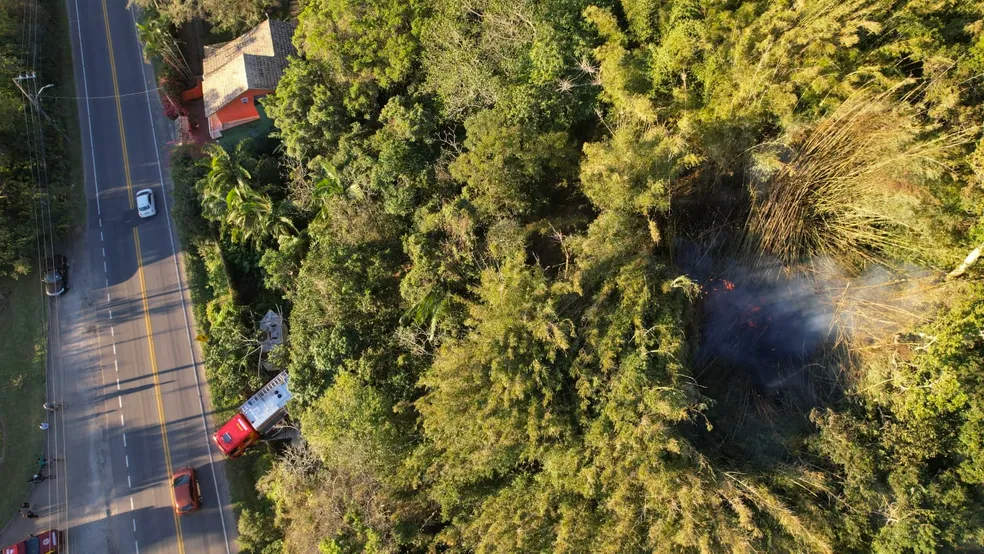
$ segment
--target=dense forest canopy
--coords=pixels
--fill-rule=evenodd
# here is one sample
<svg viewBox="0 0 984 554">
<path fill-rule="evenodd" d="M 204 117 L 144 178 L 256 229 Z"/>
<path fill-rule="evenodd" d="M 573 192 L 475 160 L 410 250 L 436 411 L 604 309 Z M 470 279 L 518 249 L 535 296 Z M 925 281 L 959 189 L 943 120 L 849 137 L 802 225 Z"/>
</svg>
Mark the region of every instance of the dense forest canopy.
<svg viewBox="0 0 984 554">
<path fill-rule="evenodd" d="M 0 7 L 0 276 L 17 278 L 37 269 L 42 256 L 51 256 L 50 245 L 68 232 L 73 224 L 72 201 L 72 157 L 65 132 L 53 124 L 53 120 L 64 122 L 75 117 L 72 104 L 54 102 L 38 95 L 37 101 L 44 113 L 31 110 L 25 94 L 37 95 L 46 87 L 55 87 L 52 92 L 64 94 L 73 84 L 64 82 L 65 74 L 62 70 L 67 48 L 51 29 L 57 28 L 57 20 L 49 6 L 43 4 L 30 8 L 23 3 L 5 2 Z M 27 35 L 29 12 L 36 22 L 35 35 Z"/>
<path fill-rule="evenodd" d="M 278 453 L 257 486 L 271 511 L 245 511 L 240 519 L 241 543 L 248 552 L 310 552 L 314 536 L 320 552 L 939 552 L 984 550 L 984 291 L 976 265 L 944 277 L 984 240 L 984 149 L 980 140 L 984 114 L 984 3 L 972 1 L 462 0 L 307 0 L 299 3 L 296 57 L 265 107 L 277 126 L 276 137 L 198 153 L 192 146 L 175 152 L 176 214 L 193 252 L 208 370 L 218 398 L 231 402 L 262 382 L 244 339 L 263 310 L 278 307 L 288 316 L 289 343 L 272 357 L 290 370 L 294 416 L 306 443 Z"/>
</svg>

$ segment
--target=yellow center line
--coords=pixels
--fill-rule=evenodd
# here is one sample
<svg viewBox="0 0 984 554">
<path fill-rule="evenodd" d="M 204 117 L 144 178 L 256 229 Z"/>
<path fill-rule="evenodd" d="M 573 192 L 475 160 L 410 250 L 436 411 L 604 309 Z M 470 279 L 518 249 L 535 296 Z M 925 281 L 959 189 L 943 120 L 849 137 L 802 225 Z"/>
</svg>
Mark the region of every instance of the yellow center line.
<svg viewBox="0 0 984 554">
<path fill-rule="evenodd" d="M 106 32 L 108 49 L 115 101 L 117 106 L 117 112 L 119 128 L 123 153 L 123 162 L 125 177 L 125 181 L 127 186 L 129 205 L 131 209 L 134 207 L 134 201 L 132 195 L 132 185 L 124 127 L 117 75 L 115 67 L 115 63 L 107 5 L 106 0 L 102 0 L 103 13 Z"/>
<path fill-rule="evenodd" d="M 138 231 L 134 227 L 133 232 L 138 276 L 149 350 L 151 367 L 156 397 L 166 465 L 168 490 L 173 502 L 173 489 L 170 485 L 170 478 L 173 472 L 168 440 L 166 422 L 155 350 L 154 335 L 152 327 Z M 108 11 L 106 0 L 102 0 L 103 13 L 111 70 L 123 156 L 123 165 L 130 209 L 134 207 L 131 178 L 117 74 L 115 64 Z M 178 515 L 172 511 L 177 537 L 178 552 L 184 554 L 183 533 Z"/>
</svg>

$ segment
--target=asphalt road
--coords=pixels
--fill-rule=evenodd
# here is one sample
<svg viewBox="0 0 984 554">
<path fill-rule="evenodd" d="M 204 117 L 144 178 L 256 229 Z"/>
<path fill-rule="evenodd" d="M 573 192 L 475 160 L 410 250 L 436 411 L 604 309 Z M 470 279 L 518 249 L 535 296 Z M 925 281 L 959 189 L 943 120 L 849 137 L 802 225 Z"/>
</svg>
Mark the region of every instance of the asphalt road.
<svg viewBox="0 0 984 554">
<path fill-rule="evenodd" d="M 190 303 L 179 258 L 180 244 L 169 218 L 164 184 L 168 176 L 159 156 L 169 134 L 156 92 L 147 93 L 151 70 L 143 62 L 133 17 L 124 0 L 68 0 L 76 81 L 80 116 L 88 216 L 81 238 L 66 249 L 71 263 L 69 292 L 51 301 L 49 396 L 67 405 L 52 417 L 47 446 L 55 477 L 31 493 L 41 519 L 16 521 L 4 532 L 0 542 L 14 542 L 34 531 L 54 527 L 66 531 L 65 553 L 131 553 L 228 554 L 238 551 L 222 456 L 211 443 L 211 403 L 195 343 Z M 173 470 L 187 466 L 197 469 L 203 498 L 203 510 L 180 518 L 173 513 L 169 476 Z M 137 217 L 133 194 L 146 187 L 155 192 L 158 214 L 148 220 Z"/>
</svg>

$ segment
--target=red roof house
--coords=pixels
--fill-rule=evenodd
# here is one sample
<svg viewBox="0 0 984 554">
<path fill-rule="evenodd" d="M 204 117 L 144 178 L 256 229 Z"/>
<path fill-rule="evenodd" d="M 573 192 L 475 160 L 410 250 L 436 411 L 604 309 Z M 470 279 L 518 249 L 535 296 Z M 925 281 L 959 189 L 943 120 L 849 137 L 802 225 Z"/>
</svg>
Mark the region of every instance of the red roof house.
<svg viewBox="0 0 984 554">
<path fill-rule="evenodd" d="M 229 42 L 205 47 L 203 66 L 204 73 L 202 87 L 205 110 L 208 120 L 210 137 L 219 138 L 224 130 L 261 118 L 255 104 L 258 99 L 274 91 L 287 65 L 288 56 L 297 54 L 292 42 L 294 24 L 287 22 L 269 19 L 244 35 Z"/>
</svg>

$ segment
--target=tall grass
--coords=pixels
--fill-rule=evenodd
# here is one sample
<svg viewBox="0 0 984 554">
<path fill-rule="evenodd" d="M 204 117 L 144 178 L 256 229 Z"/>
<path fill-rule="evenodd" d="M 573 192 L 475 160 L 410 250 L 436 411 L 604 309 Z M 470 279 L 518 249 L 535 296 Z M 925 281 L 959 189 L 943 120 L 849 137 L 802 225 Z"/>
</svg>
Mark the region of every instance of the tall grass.
<svg viewBox="0 0 984 554">
<path fill-rule="evenodd" d="M 915 211 L 904 209 L 929 196 L 924 185 L 948 172 L 947 162 L 953 150 L 966 140 L 964 134 L 935 133 L 920 122 L 917 109 L 893 90 L 877 94 L 862 89 L 850 97 L 828 116 L 812 127 L 790 138 L 791 148 L 773 158 L 774 168 L 760 190 L 754 191 L 744 244 L 745 252 L 755 256 L 772 255 L 787 263 L 795 263 L 819 256 L 829 256 L 849 262 L 879 261 L 887 250 L 919 250 L 920 242 L 906 239 L 907 231 L 917 225 Z"/>
<path fill-rule="evenodd" d="M 3 431 L 0 447 L 0 528 L 17 514 L 17 506 L 25 500 L 29 489 L 28 480 L 37 468 L 36 458 L 43 453 L 43 434 L 37 429 L 44 417 L 44 411 L 40 409 L 46 394 L 45 349 L 42 316 L 48 298 L 41 296 L 38 274 L 31 274 L 18 280 L 0 279 L 0 296 L 7 295 L 8 305 L 0 310 L 0 351 L 3 355 L 0 359 L 0 425 Z"/>
</svg>

